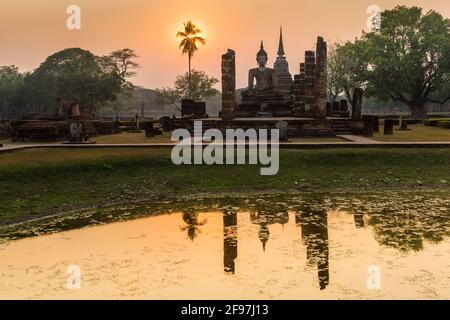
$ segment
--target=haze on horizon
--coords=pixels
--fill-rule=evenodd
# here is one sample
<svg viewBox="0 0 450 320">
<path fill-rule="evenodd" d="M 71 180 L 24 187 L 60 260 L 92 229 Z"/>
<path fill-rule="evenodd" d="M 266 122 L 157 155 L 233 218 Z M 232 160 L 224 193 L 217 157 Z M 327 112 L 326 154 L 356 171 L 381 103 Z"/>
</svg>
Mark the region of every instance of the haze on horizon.
<svg viewBox="0 0 450 320">
<path fill-rule="evenodd" d="M 279 27 L 283 26 L 284 46 L 292 75 L 298 72 L 298 65 L 303 59 L 305 50 L 313 49 L 318 35 L 322 36 L 329 42 L 352 40 L 365 30 L 368 17 L 367 8 L 371 5 L 377 5 L 383 10 L 392 8 L 398 5 L 419 6 L 426 11 L 433 9 L 450 18 L 450 7 L 447 0 L 339 0 L 195 0 L 187 2 L 180 0 L 69 0 L 3 0 L 0 4 L 0 65 L 16 65 L 23 71 L 32 71 L 51 54 L 66 48 L 80 47 L 101 56 L 117 49 L 130 48 L 137 52 L 141 67 L 132 82 L 150 88 L 171 86 L 176 76 L 187 71 L 187 57 L 181 55 L 175 34 L 183 28 L 183 21 L 192 20 L 202 30 L 207 42 L 193 58 L 193 67 L 204 71 L 220 80 L 220 57 L 228 48 L 235 49 L 237 56 L 237 87 L 246 87 L 248 69 L 255 66 L 255 56 L 262 39 L 269 56 L 269 66 L 273 65 L 278 45 Z M 70 30 L 66 29 L 67 7 L 73 3 L 81 7 L 81 30 Z"/>
</svg>

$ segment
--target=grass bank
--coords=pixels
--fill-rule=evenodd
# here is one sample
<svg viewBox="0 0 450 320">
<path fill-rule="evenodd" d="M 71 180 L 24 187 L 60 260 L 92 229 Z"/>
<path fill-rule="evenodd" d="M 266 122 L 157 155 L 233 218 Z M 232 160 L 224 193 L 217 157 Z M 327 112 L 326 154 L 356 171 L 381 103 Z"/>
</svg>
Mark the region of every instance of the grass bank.
<svg viewBox="0 0 450 320">
<path fill-rule="evenodd" d="M 260 176 L 260 165 L 210 166 L 174 166 L 170 159 L 170 149 L 81 149 L 77 150 L 61 149 L 33 149 L 0 155 L 0 224 L 80 208 L 148 198 L 163 199 L 173 199 L 181 196 L 201 193 L 252 192 L 258 191 L 341 192 L 363 192 L 408 189 L 420 189 L 435 190 L 448 188 L 450 184 L 450 149 L 336 149 L 314 150 L 280 150 L 280 173 L 275 176 Z"/>
<path fill-rule="evenodd" d="M 399 126 L 395 126 L 394 135 L 383 135 L 384 128 L 383 124 L 380 127 L 380 133 L 375 133 L 373 139 L 378 141 L 387 142 L 446 142 L 450 141 L 450 130 L 438 127 L 434 127 L 426 126 L 422 124 L 415 125 L 408 125 L 409 130 L 403 131 L 398 130 Z"/>
<path fill-rule="evenodd" d="M 123 132 L 118 134 L 104 135 L 93 137 L 92 136 L 92 140 L 95 140 L 97 144 L 138 144 L 161 143 L 171 143 L 171 133 L 166 132 L 161 135 L 156 136 L 152 137 L 146 137 L 144 132 L 134 133 Z M 306 143 L 313 142 L 344 142 L 347 140 L 336 137 L 325 137 L 315 138 L 312 137 L 308 138 L 294 138 L 290 140 L 293 142 L 302 142 Z M 11 146 L 21 145 L 50 144 L 61 144 L 61 142 L 44 142 L 22 141 L 0 140 L 0 144 Z"/>
</svg>

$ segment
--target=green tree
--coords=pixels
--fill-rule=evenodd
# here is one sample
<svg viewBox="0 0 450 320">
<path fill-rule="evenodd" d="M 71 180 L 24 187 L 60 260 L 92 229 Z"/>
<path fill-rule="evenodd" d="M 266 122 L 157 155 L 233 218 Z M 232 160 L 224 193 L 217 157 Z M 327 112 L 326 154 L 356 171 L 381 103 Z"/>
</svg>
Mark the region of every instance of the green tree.
<svg viewBox="0 0 450 320">
<path fill-rule="evenodd" d="M 13 65 L 9 65 L 11 66 L 0 66 L 0 77 L 5 78 L 3 77 L 16 76 L 19 74 L 19 68 Z"/>
<path fill-rule="evenodd" d="M 188 80 L 189 86 L 187 87 L 191 88 L 191 62 L 192 58 L 196 51 L 198 51 L 197 43 L 201 43 L 205 46 L 206 40 L 198 35 L 201 31 L 195 24 L 189 21 L 184 24 L 184 30 L 177 33 L 177 37 L 182 39 L 179 45 L 179 48 L 182 49 L 182 55 L 187 54 L 188 56 L 189 70 L 188 72 L 189 74 Z M 193 96 L 190 89 L 188 95 L 192 100 Z"/>
<path fill-rule="evenodd" d="M 23 106 L 23 101 L 24 81 L 25 75 L 20 73 L 17 67 L 13 66 L 0 66 L 0 119 L 8 119 L 17 117 L 22 110 Z"/>
<path fill-rule="evenodd" d="M 86 111 L 94 111 L 97 105 L 107 101 L 111 101 L 115 99 L 117 94 L 122 89 L 123 79 L 114 68 L 109 67 L 104 63 L 105 59 L 97 57 L 88 51 L 77 48 L 72 48 L 63 50 L 48 57 L 27 79 L 25 84 L 26 96 L 29 102 L 40 110 L 46 113 L 54 112 L 57 107 L 57 100 L 70 100 L 79 103 L 81 108 Z"/>
<path fill-rule="evenodd" d="M 350 104 L 354 107 L 354 92 L 356 88 L 365 88 L 367 85 L 367 75 L 368 63 L 366 57 L 366 45 L 360 40 L 356 40 L 354 43 L 350 42 L 336 45 L 335 50 L 331 52 L 331 60 L 330 67 L 328 68 L 331 77 L 329 86 L 328 87 L 330 94 L 335 94 L 342 90 Z"/>
<path fill-rule="evenodd" d="M 190 98 L 196 101 L 203 100 L 209 97 L 214 96 L 221 92 L 213 87 L 220 81 L 213 77 L 209 77 L 205 72 L 193 69 L 191 74 L 187 73 L 177 76 L 174 84 L 174 88 L 166 88 L 156 89 L 157 97 L 157 103 L 162 106 L 171 106 L 175 111 L 180 111 L 180 107 L 179 104 L 182 99 Z"/>
<path fill-rule="evenodd" d="M 396 8 L 382 12 L 381 17 L 381 28 L 362 35 L 361 42 L 365 49 L 362 55 L 356 55 L 352 57 L 363 62 L 369 62 L 365 74 L 358 74 L 360 80 L 367 80 L 368 93 L 373 95 L 382 100 L 390 99 L 402 102 L 408 105 L 413 115 L 420 118 L 426 117 L 426 102 L 444 103 L 450 100 L 450 19 L 445 19 L 437 12 L 432 10 L 424 14 L 421 8 L 413 7 L 397 6 Z"/>
<path fill-rule="evenodd" d="M 133 60 L 139 57 L 138 56 L 135 51 L 131 49 L 125 48 L 126 49 L 117 50 L 112 52 L 107 56 L 102 58 L 106 58 L 107 63 L 110 62 L 111 66 L 115 68 L 117 72 L 124 81 L 127 78 L 132 77 L 136 75 L 135 69 L 139 68 L 139 64 Z"/>
</svg>

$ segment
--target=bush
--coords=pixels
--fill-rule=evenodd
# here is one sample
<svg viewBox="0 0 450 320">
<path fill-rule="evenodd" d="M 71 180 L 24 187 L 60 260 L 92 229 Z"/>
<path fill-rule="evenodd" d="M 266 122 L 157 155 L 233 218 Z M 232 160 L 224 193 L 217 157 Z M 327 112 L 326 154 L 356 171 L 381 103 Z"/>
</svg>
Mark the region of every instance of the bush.
<svg viewBox="0 0 450 320">
<path fill-rule="evenodd" d="M 9 137 L 10 129 L 9 121 L 1 121 L 0 119 L 0 139 L 1 139 Z"/>
<path fill-rule="evenodd" d="M 434 127 L 438 126 L 440 122 L 445 122 L 450 121 L 450 118 L 429 118 L 431 119 L 426 119 L 423 121 L 424 125 L 428 126 L 432 126 Z"/>
<path fill-rule="evenodd" d="M 438 124 L 439 127 L 443 128 L 450 129 L 450 120 L 446 121 L 440 121 Z"/>
</svg>

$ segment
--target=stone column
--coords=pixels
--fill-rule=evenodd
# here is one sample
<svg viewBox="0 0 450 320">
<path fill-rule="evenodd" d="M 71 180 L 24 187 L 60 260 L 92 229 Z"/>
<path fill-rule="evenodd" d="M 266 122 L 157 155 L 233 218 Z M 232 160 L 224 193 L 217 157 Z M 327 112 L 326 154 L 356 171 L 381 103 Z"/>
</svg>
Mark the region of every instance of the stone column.
<svg viewBox="0 0 450 320">
<path fill-rule="evenodd" d="M 315 93 L 316 89 L 315 82 L 315 67 L 316 69 L 315 52 L 313 51 L 305 51 L 305 69 L 304 92 L 304 96 L 303 98 L 305 106 L 307 116 L 315 116 Z"/>
<path fill-rule="evenodd" d="M 229 121 L 234 119 L 234 115 L 236 107 L 236 81 L 235 58 L 235 51 L 228 49 L 228 52 L 222 56 L 222 67 L 221 65 L 222 73 L 222 119 L 225 121 Z"/>
<path fill-rule="evenodd" d="M 305 93 L 305 63 L 300 63 L 299 85 L 299 103 L 300 103 L 299 107 L 300 107 L 302 112 L 306 111 L 305 110 L 305 99 L 304 101 Z"/>
<path fill-rule="evenodd" d="M 316 110 L 318 118 L 325 118 L 326 116 L 327 80 L 327 44 L 322 37 L 318 37 L 316 47 L 316 59 L 315 82 L 316 86 L 315 103 Z"/>
<path fill-rule="evenodd" d="M 384 125 L 384 135 L 393 135 L 394 129 L 394 120 L 390 119 L 386 119 Z"/>
<path fill-rule="evenodd" d="M 362 107 L 363 93 L 363 89 L 359 88 L 355 88 L 354 94 L 353 97 L 352 114 L 352 118 L 354 119 L 358 119 L 362 117 Z"/>
</svg>

